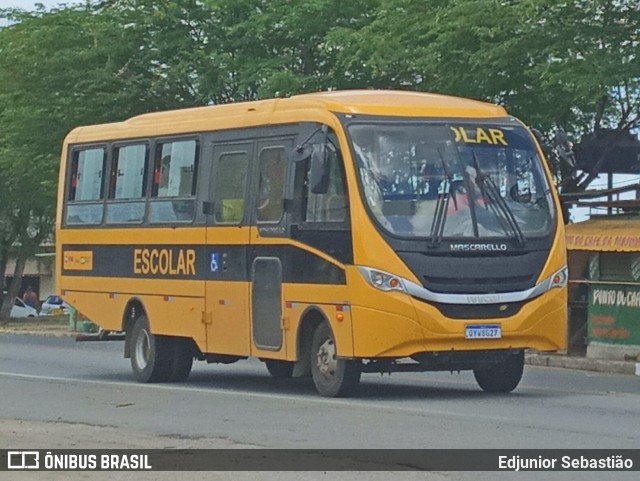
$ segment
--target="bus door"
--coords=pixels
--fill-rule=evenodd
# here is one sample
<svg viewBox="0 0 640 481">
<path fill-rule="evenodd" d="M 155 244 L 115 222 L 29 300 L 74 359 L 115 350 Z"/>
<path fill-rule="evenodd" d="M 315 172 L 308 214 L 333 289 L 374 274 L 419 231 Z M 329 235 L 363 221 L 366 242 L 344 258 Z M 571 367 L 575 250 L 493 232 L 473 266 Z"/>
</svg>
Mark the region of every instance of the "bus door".
<svg viewBox="0 0 640 481">
<path fill-rule="evenodd" d="M 288 215 L 285 208 L 285 197 L 288 173 L 288 154 L 293 144 L 292 139 L 274 139 L 257 142 L 256 179 L 254 205 L 254 222 L 258 229 L 252 245 L 249 268 L 251 283 L 251 322 L 253 347 L 252 352 L 253 356 L 267 355 L 272 358 L 285 358 L 287 354 L 283 325 L 283 309 L 284 295 L 283 284 L 286 280 L 288 268 L 288 244 L 285 240 L 288 236 Z"/>
<path fill-rule="evenodd" d="M 205 203 L 208 216 L 206 232 L 206 244 L 208 271 L 206 286 L 206 305 L 204 320 L 206 326 L 207 352 L 221 354 L 250 355 L 249 295 L 248 260 L 250 237 L 248 202 L 250 174 L 254 148 L 254 142 L 214 143 L 212 153 L 213 167 L 210 183 L 209 203 Z"/>
</svg>

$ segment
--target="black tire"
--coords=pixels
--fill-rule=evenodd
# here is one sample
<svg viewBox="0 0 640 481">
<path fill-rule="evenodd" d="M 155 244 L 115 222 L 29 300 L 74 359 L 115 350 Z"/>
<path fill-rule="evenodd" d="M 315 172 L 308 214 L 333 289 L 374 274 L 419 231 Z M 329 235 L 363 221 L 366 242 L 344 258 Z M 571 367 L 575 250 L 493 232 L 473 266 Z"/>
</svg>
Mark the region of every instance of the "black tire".
<svg viewBox="0 0 640 481">
<path fill-rule="evenodd" d="M 267 369 L 270 375 L 275 378 L 291 378 L 293 373 L 294 366 L 293 362 L 278 360 L 265 359 L 264 361 Z"/>
<path fill-rule="evenodd" d="M 326 397 L 343 397 L 352 394 L 359 384 L 361 373 L 361 361 L 337 358 L 334 338 L 330 328 L 326 322 L 322 322 L 316 329 L 313 335 L 311 346 L 311 373 L 316 388 L 319 394 Z"/>
<path fill-rule="evenodd" d="M 194 355 L 193 343 L 190 339 L 178 338 L 170 338 L 172 351 L 170 361 L 168 379 L 169 382 L 182 382 L 187 380 L 191 371 L 193 365 Z"/>
<path fill-rule="evenodd" d="M 522 377 L 524 368 L 524 351 L 519 351 L 508 356 L 506 360 L 488 369 L 474 370 L 474 375 L 477 382 L 483 391 L 491 393 L 507 393 L 513 391 L 518 385 Z"/>
<path fill-rule="evenodd" d="M 170 338 L 153 335 L 150 331 L 148 319 L 145 315 L 140 315 L 135 322 L 131 334 L 131 365 L 134 379 L 139 382 L 147 383 L 156 382 L 164 382 L 168 380 L 170 374 L 171 360 L 172 359 Z"/>
</svg>

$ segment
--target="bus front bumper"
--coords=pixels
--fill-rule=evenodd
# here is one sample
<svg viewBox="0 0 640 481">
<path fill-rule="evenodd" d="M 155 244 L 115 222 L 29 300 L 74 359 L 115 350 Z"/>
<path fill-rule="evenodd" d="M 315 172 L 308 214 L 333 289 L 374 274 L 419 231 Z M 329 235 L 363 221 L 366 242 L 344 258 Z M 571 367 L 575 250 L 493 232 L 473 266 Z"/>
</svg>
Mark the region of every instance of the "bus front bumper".
<svg viewBox="0 0 640 481">
<path fill-rule="evenodd" d="M 352 316 L 354 357 L 370 359 L 383 358 L 404 358 L 426 353 L 458 351 L 485 351 L 533 349 L 539 351 L 556 351 L 566 348 L 567 310 L 566 288 L 550 289 L 542 295 L 528 301 L 514 314 L 508 317 L 488 318 L 475 318 L 468 316 L 462 320 L 445 317 L 435 306 L 421 300 L 397 293 L 391 293 L 395 301 L 384 304 L 394 307 L 402 304 L 403 308 L 394 312 L 382 305 L 374 306 L 352 305 Z M 500 326 L 500 337 L 489 339 L 465 339 L 466 328 L 473 325 Z M 473 314 L 473 305 L 468 311 Z"/>
</svg>

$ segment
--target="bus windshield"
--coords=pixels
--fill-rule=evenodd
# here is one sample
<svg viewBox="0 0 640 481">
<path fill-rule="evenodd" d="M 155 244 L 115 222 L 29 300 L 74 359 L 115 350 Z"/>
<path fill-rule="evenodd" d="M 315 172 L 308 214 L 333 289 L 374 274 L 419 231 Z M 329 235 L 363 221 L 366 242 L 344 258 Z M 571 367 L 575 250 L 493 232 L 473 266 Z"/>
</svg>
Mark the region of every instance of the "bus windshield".
<svg viewBox="0 0 640 481">
<path fill-rule="evenodd" d="M 516 126 L 458 122 L 446 124 L 374 121 L 351 123 L 347 129 L 364 198 L 377 222 L 389 233 L 402 237 L 426 237 L 437 243 L 444 238 L 512 238 L 523 246 L 527 238 L 547 235 L 553 226 L 554 214 L 551 192 L 535 147 L 526 129 Z"/>
</svg>

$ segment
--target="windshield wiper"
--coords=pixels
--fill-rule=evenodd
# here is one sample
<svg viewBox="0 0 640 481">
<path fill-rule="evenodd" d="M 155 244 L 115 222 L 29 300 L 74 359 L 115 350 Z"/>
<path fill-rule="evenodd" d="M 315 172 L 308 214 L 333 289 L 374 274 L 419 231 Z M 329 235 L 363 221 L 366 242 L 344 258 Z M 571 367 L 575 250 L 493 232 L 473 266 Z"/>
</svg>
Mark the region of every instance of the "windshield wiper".
<svg viewBox="0 0 640 481">
<path fill-rule="evenodd" d="M 492 177 L 481 170 L 475 152 L 472 152 L 475 167 L 477 175 L 476 179 L 477 183 L 480 188 L 482 193 L 489 201 L 489 208 L 499 221 L 507 235 L 513 233 L 513 237 L 519 246 L 522 247 L 526 245 L 526 239 L 512 211 L 500 193 L 499 189 Z"/>
<path fill-rule="evenodd" d="M 446 163 L 439 149 L 438 148 L 438 153 L 445 176 L 444 184 L 441 184 L 442 190 L 438 192 L 438 196 L 436 202 L 436 207 L 430 233 L 431 239 L 430 247 L 437 247 L 442 241 L 449 202 L 451 198 L 450 193 L 452 177 L 447 168 Z M 455 198 L 453 199 L 455 208 L 457 209 L 457 202 Z"/>
</svg>

